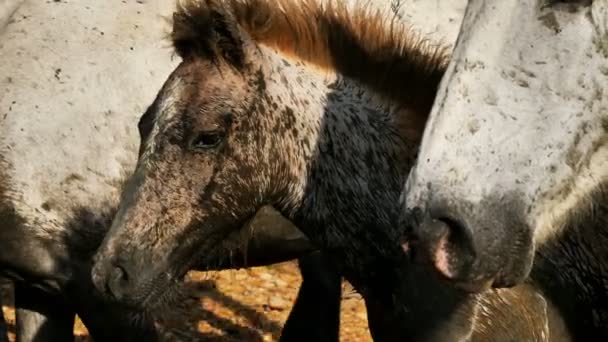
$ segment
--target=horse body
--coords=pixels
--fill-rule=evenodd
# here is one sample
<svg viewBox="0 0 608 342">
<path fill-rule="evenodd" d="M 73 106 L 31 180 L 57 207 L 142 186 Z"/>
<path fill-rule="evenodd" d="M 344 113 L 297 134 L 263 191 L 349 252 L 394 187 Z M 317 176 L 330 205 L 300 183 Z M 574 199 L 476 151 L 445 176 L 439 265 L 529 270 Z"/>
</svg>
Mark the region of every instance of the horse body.
<svg viewBox="0 0 608 342">
<path fill-rule="evenodd" d="M 452 48 L 457 38 L 464 13 L 467 4 L 467 0 L 456 0 L 452 1 L 434 0 L 429 1 L 423 0 L 392 0 L 390 3 L 391 10 L 397 15 L 399 19 L 421 33 L 425 37 L 436 42 L 440 42 L 446 46 Z"/>
<path fill-rule="evenodd" d="M 493 3 L 471 0 L 468 6 L 460 36 L 423 137 L 418 163 L 408 180 L 404 197 L 406 207 L 431 218 L 414 227 L 421 233 L 435 230 L 432 220 L 443 219 L 450 232 L 467 231 L 478 239 L 493 239 L 516 230 L 528 232 L 531 241 L 525 242 L 527 253 L 518 253 L 512 248 L 523 243 L 515 237 L 510 245 L 503 246 L 493 270 L 483 277 L 511 277 L 511 283 L 518 283 L 531 271 L 529 282 L 564 314 L 570 334 L 576 339 L 595 339 L 607 336 L 606 263 L 608 256 L 606 241 L 608 158 L 608 113 L 606 70 L 608 62 L 605 43 L 607 1 L 550 2 L 540 1 L 504 1 Z M 449 246 L 441 251 L 433 248 L 430 253 L 452 262 L 435 262 L 438 269 L 449 276 L 456 268 L 450 263 L 467 256 Z M 474 265 L 460 274 L 465 277 L 479 273 L 480 269 Z M 535 252 L 535 257 L 518 258 Z"/>
<path fill-rule="evenodd" d="M 2 218 L 0 265 L 3 273 L 16 281 L 16 301 L 19 329 L 29 324 L 40 325 L 40 331 L 24 332 L 20 338 L 37 338 L 64 339 L 72 335 L 73 314 L 57 331 L 48 330 L 54 319 L 63 319 L 68 313 L 55 311 L 67 310 L 61 295 L 68 294 L 69 306 L 79 312 L 93 335 L 100 338 L 111 331 L 112 323 L 121 326 L 125 338 L 138 336 L 120 309 L 104 309 L 100 296 L 96 300 L 88 278 L 87 261 L 101 240 L 118 198 L 121 181 L 133 167 L 132 156 L 137 154 L 137 132 L 127 130 L 138 121 L 136 115 L 144 98 L 151 96 L 149 84 L 160 81 L 171 62 L 169 54 L 158 47 L 162 31 L 151 31 L 143 37 L 134 34 L 138 29 L 133 23 L 152 25 L 158 18 L 140 15 L 135 21 L 129 16 L 116 18 L 116 10 L 135 16 L 145 10 L 162 13 L 162 4 L 158 2 L 145 5 L 134 3 L 116 5 L 82 4 L 75 6 L 59 2 L 35 3 L 25 1 L 13 15 L 2 34 L 2 93 L 0 100 L 2 111 L 1 139 L 2 189 L 0 210 Z M 97 320 L 95 310 L 121 317 L 117 322 Z M 140 66 L 143 60 L 159 66 L 151 74 L 149 68 Z M 47 316 L 29 320 L 27 311 L 40 313 Z M 124 68 L 122 73 L 113 71 L 114 67 Z"/>
<path fill-rule="evenodd" d="M 83 219 L 77 214 L 96 213 L 108 207 L 107 202 L 116 202 L 122 180 L 134 167 L 132 159 L 138 148 L 137 133 L 128 131 L 138 123 L 136 113 L 142 110 L 139 104 L 153 95 L 146 84 L 160 81 L 172 67 L 168 52 L 158 48 L 162 31 L 150 32 L 135 39 L 131 32 L 137 32 L 134 22 L 151 25 L 158 19 L 153 16 L 141 16 L 135 21 L 129 16 L 119 21 L 112 14 L 117 10 L 114 5 L 96 6 L 98 20 L 91 22 L 79 22 L 90 15 L 93 8 L 85 5 L 74 8 L 67 14 L 63 3 L 50 3 L 43 6 L 25 3 L 3 34 L 3 93 L 0 99 L 3 110 L 2 139 L 3 205 L 14 209 L 14 221 L 18 222 L 20 231 L 28 232 L 54 245 L 65 245 L 66 227 Z M 122 9 L 135 16 L 137 12 L 149 10 L 160 14 L 159 4 L 121 4 Z M 41 264 L 41 273 L 51 277 L 58 265 Z M 141 66 L 142 61 L 160 66 L 153 71 Z M 78 63 L 65 58 L 73 55 L 79 58 Z M 115 66 L 120 67 L 124 72 L 109 72 Z M 125 38 L 120 43 L 113 38 L 119 35 Z M 84 26 L 83 31 L 74 31 L 75 26 Z M 46 26 L 44 30 L 34 28 L 42 23 Z M 12 229 L 2 229 L 3 234 L 9 234 Z M 103 40 L 112 41 L 111 47 Z M 40 258 L 50 261 L 58 258 Z"/>
<path fill-rule="evenodd" d="M 8 1 L 4 1 L 0 7 L 0 30 L 4 29 L 4 28 L 8 22 L 14 12 L 17 10 L 24 0 L 12 0 Z"/>
</svg>

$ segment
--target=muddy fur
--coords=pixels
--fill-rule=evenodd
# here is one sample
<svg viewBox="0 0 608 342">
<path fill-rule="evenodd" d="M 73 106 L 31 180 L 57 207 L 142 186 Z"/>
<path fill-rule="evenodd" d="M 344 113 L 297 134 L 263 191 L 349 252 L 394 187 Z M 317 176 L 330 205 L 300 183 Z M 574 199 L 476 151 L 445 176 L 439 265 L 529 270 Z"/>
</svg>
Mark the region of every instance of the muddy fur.
<svg viewBox="0 0 608 342">
<path fill-rule="evenodd" d="M 183 61 L 171 75 L 140 122 L 142 148 L 138 166 L 125 191 L 116 219 L 98 254 L 94 273 L 96 284 L 109 295 L 135 306 L 152 307 L 163 304 L 156 296 L 167 290 L 200 258 L 215 251 L 219 243 L 242 226 L 260 206 L 271 204 L 305 231 L 306 236 L 328 253 L 331 261 L 366 299 L 372 336 L 379 340 L 458 340 L 468 338 L 482 341 L 490 338 L 545 341 L 547 332 L 565 331 L 559 318 L 562 307 L 539 279 L 556 271 L 537 266 L 530 286 L 494 291 L 478 296 L 445 285 L 411 250 L 404 253 L 398 243 L 403 233 L 398 222 L 400 189 L 414 160 L 421 132 L 410 133 L 429 112 L 432 100 L 423 106 L 403 95 L 398 102 L 374 82 L 366 68 L 360 76 L 338 62 L 330 65 L 324 53 L 312 54 L 316 41 L 329 43 L 323 49 L 331 51 L 337 36 L 355 46 L 365 46 L 352 23 L 365 24 L 364 12 L 338 14 L 309 2 L 303 11 L 319 25 L 336 20 L 346 24 L 318 30 L 314 24 L 285 24 L 292 19 L 270 5 L 277 3 L 224 1 L 186 2 L 175 17 L 174 44 Z M 439 81 L 424 72 L 393 73 L 395 87 L 408 90 L 415 86 L 432 98 Z M 407 49 L 396 49 L 405 55 L 390 55 L 383 65 L 406 65 L 417 68 Z M 278 37 L 302 34 L 302 46 L 268 39 L 254 28 L 260 27 Z M 437 65 L 439 50 L 426 51 L 428 65 Z M 128 281 L 113 282 L 108 278 L 125 275 Z M 355 53 L 364 60 L 352 62 L 379 66 Z M 386 69 L 380 68 L 376 72 L 384 78 Z"/>
<path fill-rule="evenodd" d="M 434 98 L 434 89 L 444 72 L 448 59 L 448 49 L 425 39 L 407 26 L 397 22 L 395 16 L 373 9 L 370 4 L 360 1 L 350 11 L 345 3 L 337 1 L 320 2 L 315 0 L 296 1 L 284 0 L 254 0 L 202 1 L 181 1 L 174 18 L 174 28 L 171 37 L 177 52 L 181 55 L 197 54 L 203 56 L 221 55 L 226 58 L 243 57 L 237 42 L 222 41 L 208 25 L 214 12 L 228 11 L 241 28 L 257 43 L 278 49 L 282 53 L 361 82 L 394 103 L 422 114 L 419 118 L 411 113 L 403 123 L 407 136 L 413 137 L 420 133 L 426 120 L 426 114 Z M 218 46 L 222 51 L 209 52 Z"/>
<path fill-rule="evenodd" d="M 420 337 L 450 312 L 450 307 L 463 305 L 463 313 L 472 310 L 465 293 L 452 296 L 452 289 L 445 289 L 428 302 L 408 291 L 418 281 L 438 288 L 437 280 L 425 275 L 422 268 L 410 273 L 408 256 L 399 248 L 398 207 L 400 190 L 415 157 L 421 130 L 445 64 L 442 49 L 399 34 L 407 31 L 361 7 L 351 12 L 337 5 L 316 6 L 309 2 L 298 18 L 317 17 L 318 23 L 292 30 L 283 29 L 292 17 L 274 9 L 275 2 L 200 1 L 186 3 L 175 16 L 174 44 L 183 61 L 170 76 L 140 121 L 141 153 L 135 173 L 129 181 L 111 230 L 98 253 L 93 277 L 99 289 L 119 300 L 141 308 L 162 305 L 164 292 L 200 259 L 213 252 L 228 235 L 238 230 L 260 207 L 271 204 L 302 229 L 309 238 L 328 253 L 338 269 L 377 309 L 375 316 L 407 315 L 388 325 L 384 335 Z M 280 44 L 267 38 L 257 41 L 256 28 L 289 34 L 294 41 L 303 41 L 302 46 Z M 241 24 L 241 20 L 254 18 L 258 7 L 264 16 L 263 25 Z M 348 47 L 359 60 L 346 62 L 346 54 L 333 55 Z M 411 96 L 396 95 L 395 88 L 416 94 Z M 327 42 L 327 46 L 314 44 L 305 49 L 307 41 Z M 440 302 L 445 306 L 437 315 L 434 309 Z M 380 38 L 378 46 L 371 44 L 371 37 Z M 388 78 L 395 86 L 383 87 Z M 412 313 L 409 306 L 422 308 Z M 373 71 L 355 65 L 368 65 Z"/>
<path fill-rule="evenodd" d="M 234 16 L 218 1 L 200 2 L 196 10 L 209 14 L 196 17 L 208 20 L 204 37 L 211 39 L 190 43 L 178 39 L 175 45 L 183 60 L 168 79 L 141 121 L 142 149 L 137 168 L 127 187 L 115 220 L 98 253 L 93 275 L 97 287 L 113 298 L 137 307 L 163 306 L 161 293 L 168 290 L 198 259 L 215 250 L 222 240 L 235 231 L 262 205 L 272 204 L 297 225 L 317 245 L 323 248 L 337 268 L 366 299 L 372 334 L 377 340 L 429 340 L 470 336 L 476 301 L 469 294 L 444 285 L 425 265 L 411 260 L 398 244 L 401 234 L 398 222 L 401 187 L 415 158 L 420 133 L 408 134 L 430 110 L 430 100 L 423 111 L 417 102 L 395 102 L 361 78 L 343 76 L 336 70 L 325 69 L 296 55 L 256 41 L 245 29 L 240 29 Z M 431 98 L 438 86 L 423 73 L 409 73 L 409 78 L 400 78 L 404 85 L 415 84 Z M 352 37 L 343 26 L 332 27 L 332 36 Z M 413 60 L 406 55 L 385 62 L 397 64 Z M 436 53 L 429 53 L 429 64 L 434 64 Z"/>
<path fill-rule="evenodd" d="M 358 163 L 370 162 L 375 166 L 380 165 L 378 172 L 393 173 L 392 165 L 400 165 L 406 171 L 413 160 L 414 150 L 433 99 L 436 88 L 447 64 L 446 49 L 421 38 L 407 27 L 394 22 L 394 17 L 375 12 L 362 2 L 351 11 L 343 4 L 330 1 L 323 5 L 316 1 L 307 1 L 302 4 L 289 1 L 181 1 L 174 16 L 172 39 L 176 50 L 185 61 L 208 60 L 220 67 L 231 67 L 245 76 L 255 96 L 251 104 L 239 105 L 249 111 L 278 110 L 282 113 L 272 132 L 290 130 L 288 138 L 295 143 L 301 138 L 306 145 L 308 165 L 273 165 L 280 175 L 300 177 L 299 173 L 307 172 L 312 179 L 318 174 L 325 174 L 313 182 L 329 182 L 328 187 L 341 186 L 343 192 L 348 192 L 349 183 L 339 184 L 333 164 L 338 161 L 352 164 L 343 167 L 350 171 L 356 168 Z M 247 59 L 247 49 L 254 49 L 253 44 L 280 50 L 286 70 L 292 61 L 299 67 L 301 75 L 296 77 L 298 84 L 304 82 L 306 73 L 304 66 L 322 68 L 322 73 L 337 74 L 335 80 L 324 82 L 330 93 L 325 100 L 328 117 L 328 129 L 344 134 L 345 139 L 325 142 L 315 148 L 305 132 L 299 134 L 294 126 L 297 119 L 290 102 L 295 100 L 297 108 L 306 106 L 306 100 L 285 99 L 267 92 L 266 83 L 280 80 L 265 76 L 262 70 L 256 71 L 252 61 Z M 371 148 L 363 158 L 353 157 L 346 154 L 349 141 L 357 143 L 363 134 L 382 134 L 386 129 L 389 137 L 377 137 L 378 142 L 385 145 L 376 151 Z M 368 113 L 360 114 L 355 103 L 373 103 L 370 109 L 384 127 L 374 127 L 371 133 L 357 127 L 363 124 L 357 116 L 364 118 Z M 322 158 L 326 148 L 343 149 L 330 158 L 329 162 L 317 161 L 311 166 L 311 159 Z M 185 64 L 182 70 L 177 72 L 189 78 L 200 72 Z M 280 194 L 278 201 L 288 208 L 293 200 L 286 195 Z M 270 72 L 276 75 L 283 71 L 280 64 Z M 252 140 L 263 141 L 263 132 L 258 132 Z M 248 177 L 247 167 L 238 171 L 241 177 Z M 223 76 L 229 87 L 234 87 L 230 77 Z M 347 106 L 348 113 L 341 113 L 337 106 Z M 317 166 L 323 168 L 328 165 L 326 170 L 315 170 Z M 362 179 L 372 179 L 367 175 L 360 175 Z M 379 202 L 391 202 L 387 197 Z M 321 210 L 318 204 L 312 211 Z M 286 79 L 281 77 L 280 82 L 286 83 Z M 288 155 L 279 157 L 298 158 Z M 277 193 L 281 189 L 270 189 Z M 322 135 L 326 132 L 315 132 Z"/>
<path fill-rule="evenodd" d="M 565 226 L 561 231 L 540 247 L 536 255 L 534 266 L 531 276 L 533 283 L 542 290 L 543 294 L 553 302 L 565 320 L 568 329 L 575 340 L 608 339 L 608 287 L 607 283 L 608 273 L 606 262 L 608 258 L 608 233 L 606 229 L 608 225 L 608 196 L 605 184 L 590 195 L 595 203 L 591 211 L 582 209 L 566 221 Z"/>
</svg>

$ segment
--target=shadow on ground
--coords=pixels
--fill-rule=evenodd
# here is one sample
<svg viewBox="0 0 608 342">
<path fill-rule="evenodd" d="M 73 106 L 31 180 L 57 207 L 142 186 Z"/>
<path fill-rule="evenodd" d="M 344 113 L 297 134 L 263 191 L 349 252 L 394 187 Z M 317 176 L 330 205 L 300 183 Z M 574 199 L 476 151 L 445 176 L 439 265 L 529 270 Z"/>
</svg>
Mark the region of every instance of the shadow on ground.
<svg viewBox="0 0 608 342">
<path fill-rule="evenodd" d="M 270 319 L 263 313 L 218 290 L 216 281 L 207 279 L 198 281 L 187 281 L 186 286 L 191 295 L 188 299 L 177 306 L 174 311 L 167 313 L 159 323 L 164 341 L 209 341 L 213 342 L 252 341 L 275 341 L 279 339 L 283 323 Z M 0 287 L 0 297 L 4 308 L 6 323 L 10 341 L 14 341 L 16 331 L 13 302 L 14 302 L 12 286 L 6 282 L 1 282 Z M 93 340 L 88 337 L 86 330 L 79 320 L 75 326 L 76 342 L 88 342 Z"/>
</svg>

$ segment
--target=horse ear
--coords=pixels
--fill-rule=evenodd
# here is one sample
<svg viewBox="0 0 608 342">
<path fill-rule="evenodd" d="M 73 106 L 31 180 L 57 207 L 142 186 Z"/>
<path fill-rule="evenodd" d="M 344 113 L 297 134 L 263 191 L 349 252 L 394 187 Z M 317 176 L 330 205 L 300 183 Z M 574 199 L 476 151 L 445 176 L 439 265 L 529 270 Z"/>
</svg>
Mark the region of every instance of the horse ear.
<svg viewBox="0 0 608 342">
<path fill-rule="evenodd" d="M 193 0 L 179 3 L 177 11 L 173 15 L 173 30 L 171 36 L 175 50 L 184 60 L 196 56 L 216 61 L 221 59 L 239 69 L 245 65 L 245 45 L 246 35 L 239 26 L 231 10 L 230 2 L 218 0 Z"/>
</svg>

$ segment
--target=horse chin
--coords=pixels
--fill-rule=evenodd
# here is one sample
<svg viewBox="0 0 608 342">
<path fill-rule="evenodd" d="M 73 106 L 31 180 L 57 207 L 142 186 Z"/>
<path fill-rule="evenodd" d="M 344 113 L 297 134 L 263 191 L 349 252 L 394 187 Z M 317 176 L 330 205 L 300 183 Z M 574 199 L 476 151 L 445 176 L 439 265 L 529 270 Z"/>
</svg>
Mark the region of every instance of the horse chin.
<svg viewBox="0 0 608 342">
<path fill-rule="evenodd" d="M 147 289 L 147 293 L 140 296 L 141 300 L 127 301 L 125 304 L 134 309 L 138 310 L 143 317 L 162 318 L 164 312 L 172 312 L 176 306 L 192 297 L 184 284 L 186 276 L 191 269 L 200 269 L 202 265 L 208 264 L 210 262 L 200 262 L 208 258 L 201 258 L 197 252 L 188 263 L 184 263 L 180 269 L 173 273 L 170 272 L 162 273 L 147 285 L 143 287 Z M 213 255 L 219 253 L 219 247 L 211 249 Z M 221 246 L 222 241 L 216 245 Z"/>
<path fill-rule="evenodd" d="M 187 298 L 187 292 L 183 284 L 184 278 L 187 272 L 183 274 L 172 278 L 160 277 L 153 281 L 146 291 L 142 291 L 140 296 L 136 294 L 131 300 L 124 301 L 124 305 L 136 310 L 145 317 L 151 316 L 158 319 L 158 315 L 173 307 Z"/>
<path fill-rule="evenodd" d="M 200 268 L 201 261 L 208 259 L 201 257 L 200 253 L 195 253 L 190 257 L 188 262 L 182 263 L 180 267 L 174 270 L 161 273 L 153 280 L 141 287 L 143 296 L 134 296 L 142 299 L 136 300 L 128 304 L 153 316 L 163 312 L 170 311 L 177 305 L 189 298 L 188 292 L 184 284 L 185 278 L 190 270 Z M 217 254 L 220 247 L 212 247 L 210 250 L 212 255 Z M 221 246 L 225 239 L 212 244 L 210 246 Z M 208 251 L 208 248 L 201 248 L 201 251 Z"/>
<path fill-rule="evenodd" d="M 159 312 L 163 312 L 163 311 L 144 309 L 139 309 L 137 310 L 131 310 L 129 317 L 129 323 L 132 328 L 137 329 L 144 327 L 148 322 L 152 322 L 163 317 L 159 317 Z"/>
</svg>

